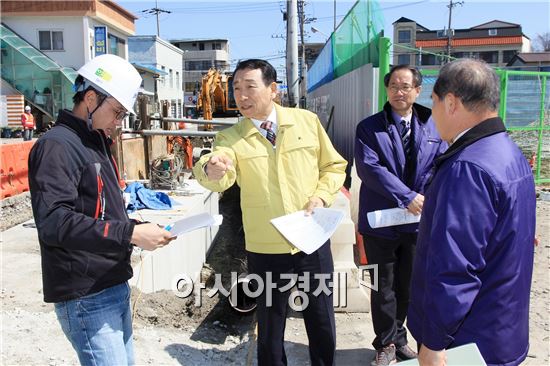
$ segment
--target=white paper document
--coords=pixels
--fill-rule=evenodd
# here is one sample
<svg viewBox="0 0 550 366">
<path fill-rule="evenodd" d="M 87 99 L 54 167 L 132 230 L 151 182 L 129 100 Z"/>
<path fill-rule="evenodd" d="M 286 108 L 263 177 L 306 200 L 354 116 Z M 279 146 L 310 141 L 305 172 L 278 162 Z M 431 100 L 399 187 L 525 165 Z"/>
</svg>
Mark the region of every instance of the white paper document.
<svg viewBox="0 0 550 366">
<path fill-rule="evenodd" d="M 413 223 L 417 223 L 420 221 L 421 215 L 415 215 L 411 213 L 406 209 L 398 208 L 387 209 L 374 211 L 367 213 L 367 217 L 369 225 L 373 228 L 377 228 L 384 227 L 400 225 Z"/>
<path fill-rule="evenodd" d="M 166 229 L 175 237 L 188 232 L 205 227 L 214 226 L 218 226 L 222 223 L 223 217 L 222 215 L 217 215 L 213 216 L 208 213 L 202 213 L 196 215 L 190 216 L 177 221 L 172 224 L 167 226 Z"/>
<path fill-rule="evenodd" d="M 316 250 L 330 238 L 342 220 L 344 215 L 342 211 L 333 209 L 323 208 L 315 208 L 311 216 L 305 216 L 305 211 L 300 211 L 287 215 L 272 219 L 271 222 L 282 235 L 295 246 L 307 254 L 310 254 Z"/>
<path fill-rule="evenodd" d="M 445 351 L 447 359 L 446 364 L 448 366 L 485 366 L 486 364 L 476 344 L 474 343 L 464 345 L 450 349 Z M 418 366 L 419 364 L 417 359 L 413 359 L 397 363 L 400 365 L 404 365 L 411 366 L 415 365 Z"/>
</svg>

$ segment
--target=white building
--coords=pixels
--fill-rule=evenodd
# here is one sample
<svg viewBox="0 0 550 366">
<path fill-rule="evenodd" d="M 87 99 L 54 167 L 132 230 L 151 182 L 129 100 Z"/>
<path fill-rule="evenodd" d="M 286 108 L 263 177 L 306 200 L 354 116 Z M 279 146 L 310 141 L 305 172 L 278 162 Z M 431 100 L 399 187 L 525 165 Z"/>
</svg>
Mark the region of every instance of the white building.
<svg viewBox="0 0 550 366">
<path fill-rule="evenodd" d="M 128 36 L 135 34 L 135 16 L 112 1 L 89 0 L 85 1 L 8 1 L 2 0 L 0 10 L 2 14 L 2 22 L 33 46 L 60 65 L 77 69 L 101 52 L 117 55 L 127 59 L 127 42 Z M 102 40 L 101 35 L 103 30 L 95 27 L 106 27 L 105 38 L 106 44 L 101 45 Z"/>
<path fill-rule="evenodd" d="M 158 37 L 154 36 L 133 36 L 129 38 L 129 59 L 139 70 L 139 67 L 159 70 L 158 74 L 159 78 L 144 77 L 144 89 L 157 95 L 161 113 L 168 117 L 182 118 L 183 109 L 183 99 L 182 78 L 181 76 L 183 65 L 182 59 L 183 51 Z"/>
<path fill-rule="evenodd" d="M 55 119 L 59 109 L 72 107 L 72 84 L 76 75 L 75 71 L 95 56 L 103 53 L 114 54 L 128 59 L 128 36 L 135 34 L 135 16 L 112 1 L 89 0 L 81 1 L 21 1 L 1 0 L 0 5 L 1 21 L 2 63 L 1 72 L 3 81 L 24 96 L 25 103 L 33 106 L 33 113 L 37 113 L 39 123 Z"/>
</svg>

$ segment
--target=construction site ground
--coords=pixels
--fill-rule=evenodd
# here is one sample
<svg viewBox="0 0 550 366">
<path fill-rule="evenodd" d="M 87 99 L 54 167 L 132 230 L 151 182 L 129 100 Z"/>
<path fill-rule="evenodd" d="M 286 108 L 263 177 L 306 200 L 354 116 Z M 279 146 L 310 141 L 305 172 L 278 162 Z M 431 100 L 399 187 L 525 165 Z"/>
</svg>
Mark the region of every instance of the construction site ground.
<svg viewBox="0 0 550 366">
<path fill-rule="evenodd" d="M 164 365 L 255 365 L 255 313 L 241 314 L 232 309 L 225 298 L 202 296 L 202 306 L 194 306 L 195 298 L 179 299 L 170 290 L 146 295 L 134 290 L 132 300 L 135 315 L 134 326 L 136 364 Z M 2 231 L 1 252 L 1 365 L 65 365 L 78 363 L 74 351 L 62 332 L 54 314 L 52 304 L 43 303 L 39 247 L 34 223 L 30 220 Z M 530 351 L 524 365 L 549 365 L 550 348 L 550 202 L 541 199 L 537 201 L 537 232 L 542 241 L 536 249 L 530 313 Z M 337 345 L 336 364 L 345 366 L 368 365 L 375 353 L 371 344 L 374 337 L 370 313 L 336 313 Z M 235 206 L 222 198 L 220 208 L 226 217 L 203 269 L 203 279 L 208 285 L 213 273 L 229 274 L 233 270 L 243 269 L 244 251 L 242 233 L 233 220 Z M 309 365 L 307 338 L 300 313 L 290 312 L 287 321 L 285 347 L 290 365 Z M 14 224 L 14 216 L 29 215 L 28 194 L 19 199 L 4 200 L 2 208 L 2 222 L 7 218 Z"/>
</svg>

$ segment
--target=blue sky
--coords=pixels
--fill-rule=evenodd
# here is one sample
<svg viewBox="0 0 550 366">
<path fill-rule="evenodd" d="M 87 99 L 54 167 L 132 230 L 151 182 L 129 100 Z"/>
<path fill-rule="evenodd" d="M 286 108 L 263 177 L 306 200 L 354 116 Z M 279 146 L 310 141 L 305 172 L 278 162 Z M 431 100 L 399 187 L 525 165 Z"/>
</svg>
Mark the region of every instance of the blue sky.
<svg viewBox="0 0 550 366">
<path fill-rule="evenodd" d="M 156 0 L 159 8 L 171 11 L 171 14 L 159 14 L 161 39 L 199 38 L 226 38 L 230 40 L 230 56 L 232 60 L 255 57 L 270 59 L 276 67 L 284 67 L 285 40 L 279 37 L 285 34 L 285 24 L 281 15 L 287 1 L 264 0 L 220 1 L 208 0 Z M 453 9 L 453 28 L 467 28 L 496 19 L 522 25 L 524 34 L 534 41 L 537 35 L 550 31 L 550 1 L 546 0 L 516 1 L 464 0 L 464 4 Z M 430 29 L 443 29 L 448 23 L 448 0 L 413 0 L 407 1 L 379 0 L 384 20 L 386 37 L 392 37 L 392 23 L 403 16 L 411 19 Z M 334 0 L 308 0 L 306 4 L 306 18 L 316 17 L 316 21 L 306 25 L 308 36 L 307 42 L 323 42 L 333 29 L 334 7 Z M 156 34 L 156 17 L 141 11 L 155 7 L 155 0 L 142 0 L 136 1 L 116 0 L 119 4 L 139 17 L 136 23 L 136 35 L 149 35 Z M 336 19 L 338 23 L 356 1 L 336 0 Z M 311 32 L 311 26 L 316 28 L 325 34 Z"/>
</svg>

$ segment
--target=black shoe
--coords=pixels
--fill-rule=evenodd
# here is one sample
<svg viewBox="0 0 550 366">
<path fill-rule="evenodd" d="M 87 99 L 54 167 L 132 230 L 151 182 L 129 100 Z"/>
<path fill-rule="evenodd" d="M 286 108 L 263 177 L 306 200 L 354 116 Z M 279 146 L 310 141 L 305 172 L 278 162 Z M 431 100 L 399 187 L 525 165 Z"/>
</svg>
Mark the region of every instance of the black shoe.
<svg viewBox="0 0 550 366">
<path fill-rule="evenodd" d="M 376 356 L 372 362 L 371 361 L 371 366 L 385 366 L 397 363 L 396 362 L 396 348 L 394 344 L 390 344 L 380 349 L 376 350 Z"/>
<path fill-rule="evenodd" d="M 411 349 L 408 345 L 402 345 L 404 346 L 397 347 L 395 352 L 396 356 L 396 358 L 400 361 L 406 361 L 404 360 L 414 359 L 418 357 L 417 353 Z"/>
</svg>

